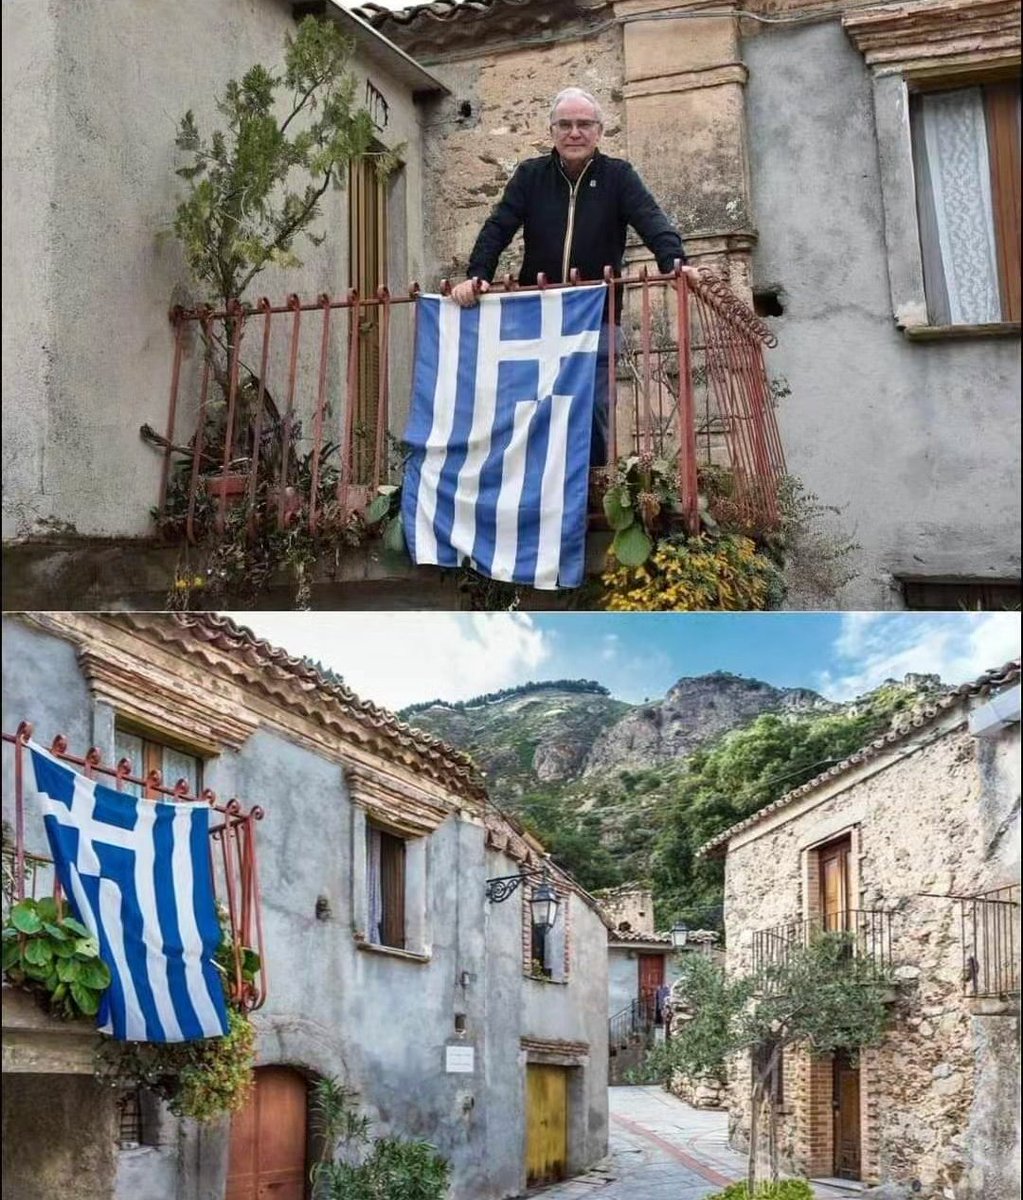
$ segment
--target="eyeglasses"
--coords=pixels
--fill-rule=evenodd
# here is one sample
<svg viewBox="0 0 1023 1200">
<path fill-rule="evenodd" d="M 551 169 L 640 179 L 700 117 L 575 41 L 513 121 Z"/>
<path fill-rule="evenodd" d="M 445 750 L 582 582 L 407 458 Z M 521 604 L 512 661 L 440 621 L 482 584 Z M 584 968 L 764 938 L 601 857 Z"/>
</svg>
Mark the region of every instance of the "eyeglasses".
<svg viewBox="0 0 1023 1200">
<path fill-rule="evenodd" d="M 571 132 L 575 128 L 584 133 L 590 133 L 601 124 L 597 119 L 584 119 L 576 120 L 560 119 L 552 122 L 552 126 L 558 133 L 565 134 Z"/>
</svg>

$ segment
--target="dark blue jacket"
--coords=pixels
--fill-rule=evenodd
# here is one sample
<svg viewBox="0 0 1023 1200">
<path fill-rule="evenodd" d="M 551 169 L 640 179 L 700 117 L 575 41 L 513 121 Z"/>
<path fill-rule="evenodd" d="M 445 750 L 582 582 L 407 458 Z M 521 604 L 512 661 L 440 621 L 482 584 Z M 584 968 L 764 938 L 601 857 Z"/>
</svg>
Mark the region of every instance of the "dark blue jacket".
<svg viewBox="0 0 1023 1200">
<path fill-rule="evenodd" d="M 521 226 L 524 232 L 524 258 L 518 282 L 535 286 L 538 273 L 543 272 L 549 282 L 565 282 L 569 269 L 577 267 L 583 280 L 601 281 L 605 265 L 610 265 L 617 276 L 621 270 L 627 227 L 632 227 L 655 257 L 661 272 L 671 271 L 676 260 L 686 261 L 681 238 L 629 162 L 596 152 L 573 187 L 554 150 L 548 155 L 521 162 L 506 186 L 504 194 L 481 229 L 470 256 L 467 275 L 492 281 L 499 257 Z"/>
</svg>

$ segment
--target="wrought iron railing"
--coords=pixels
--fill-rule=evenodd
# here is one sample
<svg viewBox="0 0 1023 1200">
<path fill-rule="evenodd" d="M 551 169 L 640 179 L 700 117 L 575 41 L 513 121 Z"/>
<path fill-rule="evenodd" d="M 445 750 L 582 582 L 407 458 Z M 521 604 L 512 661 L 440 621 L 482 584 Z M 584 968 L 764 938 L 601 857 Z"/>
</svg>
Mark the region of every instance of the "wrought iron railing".
<svg viewBox="0 0 1023 1200">
<path fill-rule="evenodd" d="M 79 769 L 85 777 L 106 776 L 116 791 L 137 785 L 148 798 L 166 797 L 178 803 L 203 803 L 209 805 L 214 815 L 210 829 L 210 862 L 217 900 L 225 912 L 232 947 L 231 976 L 227 981 L 232 1001 L 250 1011 L 265 1003 L 267 987 L 255 830 L 255 823 L 263 818 L 263 810 L 256 805 L 245 812 L 237 798 L 220 804 L 214 791 L 205 788 L 199 796 L 189 794 L 189 784 L 183 778 L 170 787 L 165 786 L 158 771 L 151 771 L 144 777 L 133 774 L 131 761 L 122 759 L 114 765 L 104 765 L 100 751 L 93 746 L 82 757 L 69 753 L 67 739 L 59 733 L 49 747 L 51 754 Z M 2 733 L 3 744 L 13 747 L 14 828 L 9 842 L 5 833 L 3 854 L 5 905 L 49 891 L 61 906 L 65 902 L 49 856 L 26 850 L 26 818 L 24 792 L 24 758 L 34 727 L 23 720 L 14 734 Z M 257 952 L 260 966 L 254 974 L 245 969 L 245 949 Z"/>
<path fill-rule="evenodd" d="M 401 430 L 392 428 L 392 379 L 397 367 L 409 381 L 419 285 L 401 296 L 382 286 L 371 297 L 352 290 L 340 299 L 324 294 L 312 302 L 293 294 L 277 306 L 264 297 L 254 307 L 235 302 L 223 310 L 175 308 L 171 315 L 175 336 L 167 421 L 163 434 L 144 426 L 142 434 L 159 446 L 163 457 L 157 512 L 163 530 L 196 542 L 201 531 L 201 498 L 213 505 L 215 525 L 223 529 L 233 500 L 245 498 L 251 513 L 261 488 L 278 525 L 304 520 L 312 530 L 350 519 L 393 474 L 388 444 Z M 677 479 L 679 519 L 693 533 L 699 528 L 699 491 L 711 492 L 729 521 L 761 528 L 773 528 L 779 517 L 778 488 L 786 468 L 762 351 L 776 342 L 767 325 L 707 270 L 697 280 L 680 272 L 615 277 L 608 268 L 604 278 L 624 296 L 623 351 L 608 356 L 610 411 L 608 461 L 632 454 L 667 460 Z M 491 290 L 531 291 L 580 285 L 581 280 L 522 289 L 508 275 Z M 609 305 L 610 345 L 616 345 L 614 305 Z M 392 336 L 398 314 L 406 327 L 400 340 Z"/>
<path fill-rule="evenodd" d="M 614 1054 L 626 1049 L 649 1036 L 657 1021 L 657 1008 L 655 998 L 645 996 L 635 1000 L 608 1019 L 608 1035 L 609 1053 Z"/>
<path fill-rule="evenodd" d="M 1020 885 L 1013 885 L 987 891 L 974 896 L 960 898 L 964 989 L 969 996 L 1007 998 L 1019 994 Z"/>
<path fill-rule="evenodd" d="M 827 934 L 844 935 L 847 939 L 850 953 L 858 955 L 876 968 L 879 974 L 886 973 L 892 966 L 891 912 L 884 910 L 849 910 L 797 922 L 792 922 L 753 932 L 752 938 L 752 969 L 754 976 L 768 976 L 772 969 L 785 966 L 795 953 L 811 945 L 815 939 Z"/>
</svg>

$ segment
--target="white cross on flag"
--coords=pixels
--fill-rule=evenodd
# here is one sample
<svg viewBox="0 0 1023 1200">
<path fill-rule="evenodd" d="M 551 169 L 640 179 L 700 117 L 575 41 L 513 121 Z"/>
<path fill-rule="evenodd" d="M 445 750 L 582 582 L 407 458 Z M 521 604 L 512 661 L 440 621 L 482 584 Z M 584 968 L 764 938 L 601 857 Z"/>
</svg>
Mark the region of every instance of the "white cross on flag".
<svg viewBox="0 0 1023 1200">
<path fill-rule="evenodd" d="M 414 563 L 457 567 L 466 563 L 489 578 L 547 589 L 580 586 L 584 577 L 588 482 L 598 342 L 607 289 L 603 285 L 482 296 L 478 305 L 467 310 L 440 296 L 422 296 L 418 304 L 416 357 L 411 412 L 405 439 L 411 448 L 402 495 L 402 519 L 406 542 Z"/>
<path fill-rule="evenodd" d="M 96 1016 L 99 1030 L 123 1041 L 178 1042 L 225 1035 L 228 1029 L 223 985 L 214 958 L 222 937 L 216 911 L 208 847 L 210 811 L 206 804 L 143 799 L 118 791 L 79 774 L 34 743 L 29 743 L 25 790 L 39 801 L 57 875 L 76 918 L 98 939 L 101 957 L 113 976 Z"/>
</svg>

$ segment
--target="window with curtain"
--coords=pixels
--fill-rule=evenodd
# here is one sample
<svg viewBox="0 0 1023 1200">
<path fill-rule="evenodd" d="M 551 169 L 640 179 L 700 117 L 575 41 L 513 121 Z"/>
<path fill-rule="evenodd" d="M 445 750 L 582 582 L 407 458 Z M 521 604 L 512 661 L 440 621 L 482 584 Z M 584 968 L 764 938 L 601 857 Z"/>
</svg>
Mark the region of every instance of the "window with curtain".
<svg viewBox="0 0 1023 1200">
<path fill-rule="evenodd" d="M 115 731 L 115 762 L 125 757 L 132 763 L 132 774 L 145 778 L 153 770 L 160 771 L 163 787 L 172 788 L 182 778 L 188 782 L 189 794 L 197 797 L 202 787 L 202 760 L 195 756 L 154 740 L 150 737 L 117 727 Z M 125 789 L 135 795 L 142 795 L 144 789 L 139 785 L 128 784 Z"/>
<path fill-rule="evenodd" d="M 1020 88 L 1018 79 L 947 90 L 919 92 L 911 96 L 910 118 L 924 280 L 929 317 L 933 325 L 978 325 L 1021 320 L 1020 251 Z"/>
<path fill-rule="evenodd" d="M 368 939 L 370 943 L 400 949 L 406 949 L 405 914 L 406 849 L 404 839 L 374 826 L 367 826 L 367 877 L 369 920 Z"/>
</svg>

